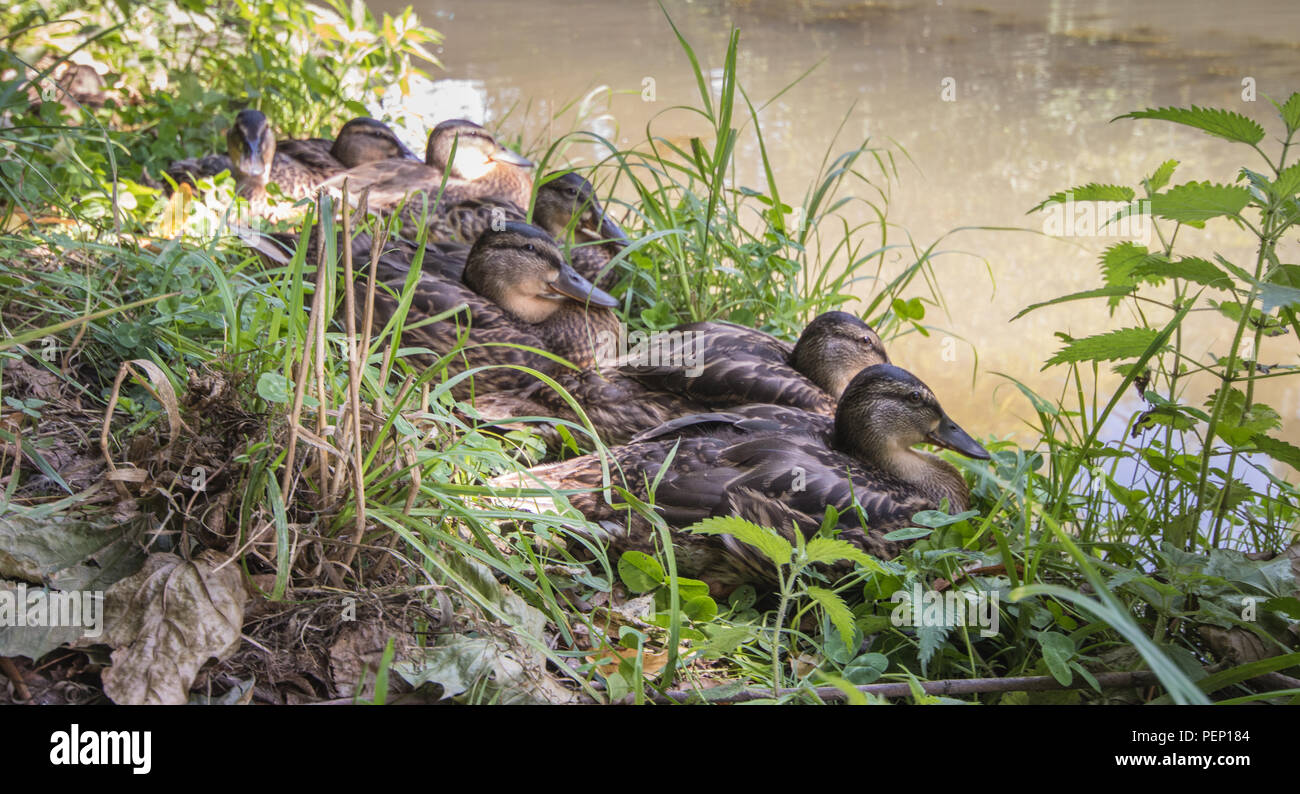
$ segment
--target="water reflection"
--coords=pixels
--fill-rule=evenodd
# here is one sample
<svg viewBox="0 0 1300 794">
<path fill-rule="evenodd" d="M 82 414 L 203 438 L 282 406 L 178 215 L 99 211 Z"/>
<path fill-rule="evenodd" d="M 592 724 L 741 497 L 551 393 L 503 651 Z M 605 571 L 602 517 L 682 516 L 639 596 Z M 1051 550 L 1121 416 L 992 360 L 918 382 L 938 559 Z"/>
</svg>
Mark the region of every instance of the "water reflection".
<svg viewBox="0 0 1300 794">
<path fill-rule="evenodd" d="M 905 149 L 900 182 L 891 186 L 890 218 L 923 246 L 954 228 L 977 226 L 1041 228 L 1042 219 L 1024 213 L 1058 189 L 1093 181 L 1133 184 L 1173 155 L 1182 161 L 1174 182 L 1207 179 L 1230 183 L 1242 164 L 1263 165 L 1249 152 L 1166 124 L 1110 120 L 1135 108 L 1191 103 L 1230 107 L 1262 120 L 1267 117 L 1264 96 L 1284 97 L 1300 86 L 1292 0 L 1235 3 L 1227 14 L 1220 3 L 1153 0 L 1145 3 L 1007 0 L 873 3 L 838 1 L 665 2 L 702 61 L 716 95 L 729 26 L 741 27 L 740 78 L 756 104 L 777 94 L 816 64 L 812 74 L 761 112 L 764 135 L 782 194 L 801 196 L 828 148 L 843 152 L 867 137 Z M 456 115 L 504 122 L 505 128 L 539 138 L 579 125 L 625 146 L 640 142 L 653 119 L 655 132 L 679 143 L 706 130 L 700 119 L 670 107 L 699 101 L 688 63 L 656 3 L 583 0 L 562 5 L 515 0 L 417 0 L 417 12 L 447 35 L 436 103 L 425 108 L 433 120 Z M 964 231 L 945 241 L 936 265 L 944 298 L 926 317 L 936 330 L 927 338 L 914 334 L 893 341 L 890 353 L 933 385 L 963 424 L 979 434 L 1026 436 L 1016 418 L 1034 416 L 1024 396 L 992 373 L 1005 372 L 1049 397 L 1058 397 L 1064 382 L 1062 368 L 1040 369 L 1061 343 L 1053 332 L 1082 336 L 1139 323 L 1126 307 L 1111 314 L 1101 302 L 1050 307 L 1010 322 L 1022 307 L 1101 284 L 1097 256 L 1113 238 L 1074 238 L 1062 241 L 1028 233 Z M 1249 234 L 1221 224 L 1179 235 L 1185 252 L 1253 262 Z M 1280 380 L 1264 381 L 1257 395 L 1280 412 L 1286 424 L 1281 437 L 1300 444 L 1300 393 Z M 1231 341 L 1229 322 L 1202 314 L 1185 341 L 1193 357 L 1207 363 Z M 739 184 L 760 186 L 763 179 L 753 136 L 741 137 Z M 1260 360 L 1296 364 L 1296 340 L 1288 335 L 1265 340 Z M 1185 400 L 1199 406 L 1214 384 L 1195 376 L 1185 380 Z M 599 147 L 575 146 L 567 154 L 578 160 L 599 157 Z M 1242 84 L 1253 79 L 1261 101 L 1243 103 Z M 889 263 L 895 272 L 912 261 L 901 251 Z M 1282 261 L 1300 261 L 1300 250 L 1290 242 Z M 956 357 L 942 355 L 947 338 L 958 340 Z M 373 0 L 376 10 L 394 10 L 399 3 Z M 646 79 L 653 83 L 654 101 L 645 101 Z M 1119 382 L 1103 368 L 1104 387 Z"/>
</svg>

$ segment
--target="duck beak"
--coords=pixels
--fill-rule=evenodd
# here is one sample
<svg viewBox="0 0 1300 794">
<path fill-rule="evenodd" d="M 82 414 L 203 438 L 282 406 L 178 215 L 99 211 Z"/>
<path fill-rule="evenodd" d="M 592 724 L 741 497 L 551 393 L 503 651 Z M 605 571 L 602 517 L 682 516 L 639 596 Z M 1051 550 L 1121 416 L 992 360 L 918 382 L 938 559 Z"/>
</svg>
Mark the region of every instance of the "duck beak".
<svg viewBox="0 0 1300 794">
<path fill-rule="evenodd" d="M 493 162 L 504 163 L 526 168 L 534 167 L 534 163 L 526 158 L 504 147 L 498 146 L 497 150 L 489 157 Z"/>
<path fill-rule="evenodd" d="M 938 427 L 927 436 L 927 441 L 937 446 L 949 449 L 971 458 L 985 460 L 990 459 L 990 453 L 980 444 L 945 414 L 941 419 Z"/>
<path fill-rule="evenodd" d="M 614 308 L 618 306 L 618 301 L 608 294 L 595 286 L 570 266 L 566 265 L 560 271 L 559 277 L 549 285 L 553 292 L 581 303 L 606 308 Z"/>
</svg>

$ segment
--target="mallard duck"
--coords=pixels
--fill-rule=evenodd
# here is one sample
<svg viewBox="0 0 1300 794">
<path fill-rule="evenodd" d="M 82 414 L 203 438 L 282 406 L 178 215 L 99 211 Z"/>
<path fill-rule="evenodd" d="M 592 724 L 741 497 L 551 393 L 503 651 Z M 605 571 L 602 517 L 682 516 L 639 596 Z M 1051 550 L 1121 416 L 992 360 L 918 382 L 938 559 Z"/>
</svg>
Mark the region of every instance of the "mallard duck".
<svg viewBox="0 0 1300 794">
<path fill-rule="evenodd" d="M 424 347 L 440 357 L 458 348 L 463 337 L 466 343 L 449 364 L 449 371 L 456 372 L 485 365 L 516 364 L 554 374 L 561 366 L 549 358 L 510 346 L 525 346 L 555 353 L 583 369 L 596 366 L 596 341 L 603 334 L 616 333 L 618 322 L 611 310 L 618 302 L 575 272 L 565 260 L 552 238 L 542 228 L 510 221 L 499 230 L 487 230 L 469 251 L 461 283 L 424 271 L 418 280 L 406 322 L 410 324 L 463 306 L 452 318 L 404 331 L 402 339 L 404 346 Z M 516 369 L 493 367 L 458 385 L 453 392 L 458 395 L 519 388 L 535 379 Z M 386 323 L 394 314 L 407 276 L 398 275 L 384 279 L 374 298 L 377 324 Z M 364 299 L 357 301 L 357 312 L 363 311 Z"/>
<path fill-rule="evenodd" d="M 606 213 L 589 181 L 576 172 L 550 172 L 539 182 L 532 212 L 532 222 L 547 231 L 567 248 L 569 261 L 580 274 L 605 289 L 613 282 L 614 273 L 605 267 L 629 242 L 623 231 Z M 509 220 L 528 221 L 527 212 L 519 205 L 504 198 L 486 197 L 452 203 L 431 222 L 432 238 L 472 243 L 486 229 Z"/>
<path fill-rule="evenodd" d="M 617 225 L 606 217 L 597 203 L 593 210 L 590 184 L 578 174 L 565 174 L 561 178 L 549 179 L 539 185 L 534 205 L 533 218 L 536 226 L 549 232 L 558 243 L 565 239 L 567 229 L 575 229 L 581 235 L 595 239 L 608 237 L 605 243 L 620 247 L 625 239 Z M 463 212 L 458 221 L 465 223 L 465 234 L 457 233 L 451 236 L 470 238 L 472 244 L 493 222 L 499 226 L 507 222 L 527 223 L 524 212 L 512 203 L 498 200 L 478 200 L 473 202 L 463 202 L 449 209 L 449 213 Z M 426 272 L 460 282 L 471 245 L 434 238 L 426 243 L 422 267 Z M 380 260 L 379 277 L 403 276 L 408 270 L 418 248 L 409 238 L 396 236 L 387 238 Z M 591 281 L 601 275 L 601 268 L 615 253 L 602 252 L 595 257 L 573 257 L 569 260 L 579 274 Z M 367 264 L 371 254 L 372 236 L 367 233 L 356 233 L 351 240 L 354 263 Z M 294 240 L 283 235 L 269 235 L 283 252 L 292 252 Z M 470 205 L 500 211 L 497 215 L 479 214 L 472 221 Z M 314 231 L 307 262 L 315 262 L 318 233 Z M 572 251 L 597 251 L 596 247 L 585 245 Z M 344 245 L 345 232 L 339 229 L 338 244 Z"/>
<path fill-rule="evenodd" d="M 193 183 L 196 179 L 229 171 L 235 179 L 239 194 L 251 199 L 264 196 L 267 183 L 276 183 L 285 195 L 297 198 L 309 196 L 324 180 L 349 168 L 394 157 L 419 163 L 418 158 L 401 142 L 387 125 L 373 119 L 361 117 L 350 120 L 342 127 L 335 141 L 320 138 L 275 141 L 267 116 L 257 110 L 247 109 L 238 114 L 227 135 L 228 153 L 175 162 L 166 171 L 176 184 Z"/>
<path fill-rule="evenodd" d="M 834 419 L 780 406 L 763 406 L 769 416 L 743 411 L 711 414 L 703 422 L 708 431 L 684 437 L 672 430 L 652 431 L 635 443 L 610 450 L 610 477 L 653 506 L 671 527 L 680 529 L 712 516 L 737 516 L 772 527 L 791 539 L 796 528 L 809 538 L 821 526 L 827 505 L 837 508 L 840 537 L 881 558 L 895 556 L 900 544 L 884 540 L 883 534 L 908 525 L 916 512 L 944 507 L 953 514 L 969 507 L 969 491 L 959 471 L 938 457 L 912 448 L 926 442 L 980 460 L 990 454 L 946 414 L 929 388 L 911 373 L 889 364 L 878 364 L 858 372 L 842 394 Z M 568 502 L 605 530 L 614 554 L 630 550 L 653 552 L 657 535 L 645 518 L 613 506 L 603 498 L 602 459 L 594 453 L 494 481 L 499 488 L 541 483 L 555 490 L 575 490 Z M 772 564 L 748 546 L 727 537 L 675 532 L 674 547 L 679 572 L 708 581 L 716 593 L 724 593 L 744 582 L 770 583 Z M 648 484 L 658 482 L 651 500 Z"/>
<path fill-rule="evenodd" d="M 617 360 L 614 368 L 560 373 L 556 380 L 582 405 L 602 441 L 608 444 L 624 444 L 637 435 L 675 417 L 750 403 L 770 403 L 833 416 L 837 400 L 852 377 L 867 366 L 890 362 L 881 340 L 871 326 L 847 312 L 830 311 L 816 317 L 792 346 L 760 331 L 724 322 L 702 322 L 683 325 L 654 336 Z M 497 394 L 479 404 L 481 414 L 491 421 L 513 416 L 551 416 L 572 421 L 576 418 L 564 398 L 540 381 L 516 393 Z"/>
<path fill-rule="evenodd" d="M 784 405 L 833 416 L 839 398 L 852 378 L 865 367 L 890 361 L 879 335 L 864 320 L 844 311 L 828 311 L 813 318 L 793 346 L 761 331 L 726 322 L 708 321 L 677 326 L 661 336 L 667 342 L 628 354 L 620 363 L 619 372 L 653 389 L 671 391 L 713 408 L 754 402 Z"/>
<path fill-rule="evenodd" d="M 528 206 L 532 190 L 532 162 L 501 145 L 482 126 L 466 120 L 458 119 L 439 123 L 429 135 L 425 164 L 398 158 L 373 162 L 342 172 L 328 181 L 324 187 L 339 188 L 346 182 L 352 195 L 357 197 L 365 189 L 369 188 L 368 205 L 372 211 L 390 211 L 402 206 L 403 225 L 414 229 L 423 216 L 426 198 L 430 206 L 431 222 L 435 222 L 452 206 L 462 202 L 490 198 L 504 200 L 519 206 Z M 416 235 L 408 231 L 413 240 Z"/>
</svg>

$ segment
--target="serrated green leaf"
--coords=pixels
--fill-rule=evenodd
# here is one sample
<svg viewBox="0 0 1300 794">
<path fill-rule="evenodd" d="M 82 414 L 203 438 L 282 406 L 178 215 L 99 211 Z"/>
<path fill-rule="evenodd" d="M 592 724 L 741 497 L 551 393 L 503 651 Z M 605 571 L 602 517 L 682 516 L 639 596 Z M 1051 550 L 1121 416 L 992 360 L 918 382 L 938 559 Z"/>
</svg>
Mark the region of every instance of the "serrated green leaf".
<svg viewBox="0 0 1300 794">
<path fill-rule="evenodd" d="M 1300 92 L 1296 92 L 1291 95 L 1283 104 L 1279 105 L 1274 102 L 1287 128 L 1288 132 L 1293 132 L 1300 129 Z"/>
<path fill-rule="evenodd" d="M 887 573 L 886 569 L 874 558 L 856 546 L 844 540 L 818 537 L 809 541 L 804 552 L 811 563 L 831 563 L 841 560 L 848 560 L 857 563 L 874 572 Z"/>
<path fill-rule="evenodd" d="M 1161 259 L 1154 259 L 1138 264 L 1132 272 L 1133 278 L 1151 282 L 1156 279 L 1181 279 L 1218 289 L 1232 289 L 1235 283 L 1222 269 L 1207 260 L 1197 257 L 1186 257 L 1173 262 Z"/>
<path fill-rule="evenodd" d="M 642 552 L 634 551 L 628 551 L 621 556 L 618 563 L 618 572 L 621 580 L 633 593 L 644 593 L 657 587 L 665 581 L 665 573 L 661 564 L 652 557 Z"/>
<path fill-rule="evenodd" d="M 1275 201 L 1290 198 L 1300 191 L 1300 161 L 1282 170 L 1268 186 L 1268 192 Z"/>
<path fill-rule="evenodd" d="M 791 544 L 773 530 L 738 517 L 713 517 L 707 518 L 687 528 L 687 530 L 699 534 L 713 535 L 726 534 L 755 547 L 777 565 L 788 565 L 794 552 Z"/>
<path fill-rule="evenodd" d="M 1139 357 L 1161 336 L 1158 330 L 1143 328 L 1127 328 L 1080 339 L 1075 339 L 1049 359 L 1042 369 L 1058 364 L 1082 361 L 1109 361 Z"/>
<path fill-rule="evenodd" d="M 1232 141 L 1250 144 L 1258 144 L 1263 138 L 1266 132 L 1257 122 L 1239 113 L 1221 109 L 1199 107 L 1194 105 L 1189 108 L 1165 107 L 1136 111 L 1118 116 L 1115 120 L 1126 118 L 1131 119 L 1150 119 L 1163 120 L 1199 129 L 1211 135 Z"/>
<path fill-rule="evenodd" d="M 822 607 L 825 613 L 839 633 L 841 639 L 845 645 L 849 645 L 853 639 L 855 628 L 853 614 L 841 597 L 832 591 L 814 586 L 808 586 L 807 591 L 809 596 Z"/>
<path fill-rule="evenodd" d="M 1285 463 L 1300 472 L 1300 448 L 1285 441 L 1262 434 L 1256 434 L 1252 439 L 1256 448 L 1261 452 L 1276 460 Z"/>
<path fill-rule="evenodd" d="M 1040 210 L 1050 204 L 1067 202 L 1108 201 L 1131 201 L 1135 195 L 1133 189 L 1127 186 L 1093 183 L 1067 189 L 1053 194 L 1028 211 L 1026 215 Z"/>
<path fill-rule="evenodd" d="M 1153 193 L 1158 191 L 1167 185 L 1179 161 L 1171 159 L 1161 164 L 1152 175 L 1148 178 L 1147 183 L 1148 189 Z"/>
<path fill-rule="evenodd" d="M 1150 211 L 1158 217 L 1182 223 L 1199 224 L 1213 218 L 1238 215 L 1251 199 L 1250 189 L 1242 186 L 1217 184 L 1206 181 L 1187 183 L 1173 187 L 1164 193 L 1153 196 L 1150 201 Z"/>
<path fill-rule="evenodd" d="M 1107 285 L 1113 287 L 1130 287 L 1135 283 L 1131 275 L 1135 269 L 1144 264 L 1166 261 L 1162 255 L 1151 255 L 1146 246 L 1129 241 L 1125 241 L 1114 244 L 1105 250 L 1100 258 L 1103 277 Z M 1113 307 L 1119 303 L 1119 296 L 1113 296 L 1107 303 Z"/>
<path fill-rule="evenodd" d="M 928 674 L 928 664 L 946 641 L 948 635 L 953 627 L 946 624 L 935 624 L 923 622 L 916 630 L 918 643 L 918 657 L 922 665 L 923 674 Z"/>
</svg>

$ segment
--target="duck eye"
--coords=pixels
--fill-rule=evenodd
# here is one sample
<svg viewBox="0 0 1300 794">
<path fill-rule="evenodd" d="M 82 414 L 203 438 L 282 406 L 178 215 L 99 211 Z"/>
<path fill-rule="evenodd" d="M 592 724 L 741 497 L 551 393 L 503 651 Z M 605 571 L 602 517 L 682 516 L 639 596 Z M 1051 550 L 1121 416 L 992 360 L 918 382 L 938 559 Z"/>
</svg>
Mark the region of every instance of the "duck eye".
<svg viewBox="0 0 1300 794">
<path fill-rule="evenodd" d="M 533 243 L 527 243 L 524 247 L 527 252 L 534 253 L 537 251 Z"/>
<path fill-rule="evenodd" d="M 920 404 L 923 400 L 921 393 L 918 391 L 912 391 L 908 397 L 909 402 L 913 404 Z"/>
</svg>

